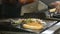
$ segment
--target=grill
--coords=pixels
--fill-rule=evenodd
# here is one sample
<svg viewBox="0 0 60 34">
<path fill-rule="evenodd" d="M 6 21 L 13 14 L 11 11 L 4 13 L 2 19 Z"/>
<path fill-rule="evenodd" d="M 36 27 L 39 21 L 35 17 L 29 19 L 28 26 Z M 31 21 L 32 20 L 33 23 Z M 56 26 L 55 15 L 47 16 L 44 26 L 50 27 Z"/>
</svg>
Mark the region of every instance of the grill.
<svg viewBox="0 0 60 34">
<path fill-rule="evenodd" d="M 60 20 L 55 20 L 54 19 L 52 20 L 52 19 L 46 19 L 44 20 L 42 19 L 44 21 L 47 23 L 47 27 L 40 32 L 38 33 L 35 33 L 35 32 L 29 32 L 29 31 L 25 31 L 17 28 L 15 29 L 15 28 L 11 28 L 11 26 L 3 28 L 1 27 L 2 30 L 0 31 L 0 34 L 39 34 L 54 26 L 54 25 L 56 25 L 57 23 L 59 23 Z M 39 18 L 40 19 L 40 18 L 44 18 L 45 16 L 44 16 L 45 14 L 44 13 L 35 13 L 35 14 L 31 13 L 30 14 L 25 14 L 25 16 L 22 16 L 22 18 Z M 4 19 L 3 20 L 1 20 L 1 22 L 6 22 L 9 21 L 10 19 L 5 19 L 5 21 L 4 21 Z M 19 18 L 16 18 L 16 19 L 19 19 Z M 43 15 L 42 17 L 41 15 Z M 4 31 L 3 29 L 5 29 Z M 15 19 L 15 18 L 12 18 Z M 41 17 L 40 16 L 41 16 Z M 7 26 L 7 25 L 6 25 Z M 6 28 L 6 29 L 5 29 Z"/>
</svg>

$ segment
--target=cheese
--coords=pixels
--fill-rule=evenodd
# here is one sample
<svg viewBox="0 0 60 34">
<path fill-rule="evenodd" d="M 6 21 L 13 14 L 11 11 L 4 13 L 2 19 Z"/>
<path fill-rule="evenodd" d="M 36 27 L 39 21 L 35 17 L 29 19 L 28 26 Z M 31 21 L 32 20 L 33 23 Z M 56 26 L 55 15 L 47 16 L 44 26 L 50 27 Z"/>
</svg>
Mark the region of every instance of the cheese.
<svg viewBox="0 0 60 34">
<path fill-rule="evenodd" d="M 52 12 L 55 12 L 56 10 L 56 8 L 51 9 L 48 11 Z"/>
</svg>

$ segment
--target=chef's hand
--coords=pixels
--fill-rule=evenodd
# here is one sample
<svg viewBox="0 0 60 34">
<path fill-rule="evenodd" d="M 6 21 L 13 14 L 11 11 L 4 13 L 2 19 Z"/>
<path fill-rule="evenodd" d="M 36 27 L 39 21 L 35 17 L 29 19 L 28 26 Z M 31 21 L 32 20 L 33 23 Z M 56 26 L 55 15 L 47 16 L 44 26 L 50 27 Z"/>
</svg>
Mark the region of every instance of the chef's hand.
<svg viewBox="0 0 60 34">
<path fill-rule="evenodd" d="M 52 5 L 55 9 L 56 8 L 57 13 L 60 13 L 60 1 L 56 1 L 56 2 L 51 3 L 51 7 Z"/>
<path fill-rule="evenodd" d="M 19 3 L 24 4 L 28 4 L 34 2 L 36 0 L 18 0 Z"/>
<path fill-rule="evenodd" d="M 54 1 L 56 2 L 51 2 L 53 3 L 49 4 L 55 8 L 60 5 L 60 1 Z"/>
</svg>

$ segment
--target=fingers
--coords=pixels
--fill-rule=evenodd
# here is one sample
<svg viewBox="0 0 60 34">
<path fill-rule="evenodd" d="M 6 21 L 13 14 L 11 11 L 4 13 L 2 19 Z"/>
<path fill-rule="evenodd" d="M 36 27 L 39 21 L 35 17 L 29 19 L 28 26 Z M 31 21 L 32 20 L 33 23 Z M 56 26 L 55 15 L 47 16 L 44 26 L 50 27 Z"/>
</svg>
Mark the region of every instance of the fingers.
<svg viewBox="0 0 60 34">
<path fill-rule="evenodd" d="M 55 6 L 60 5 L 60 1 L 54 1 L 56 2 L 51 3 L 51 5 L 57 7 Z"/>
<path fill-rule="evenodd" d="M 52 3 L 54 4 L 60 4 L 60 1 L 56 1 L 54 2 Z"/>
<path fill-rule="evenodd" d="M 34 0 L 18 0 L 19 3 L 24 4 L 28 4 L 34 2 Z"/>
</svg>

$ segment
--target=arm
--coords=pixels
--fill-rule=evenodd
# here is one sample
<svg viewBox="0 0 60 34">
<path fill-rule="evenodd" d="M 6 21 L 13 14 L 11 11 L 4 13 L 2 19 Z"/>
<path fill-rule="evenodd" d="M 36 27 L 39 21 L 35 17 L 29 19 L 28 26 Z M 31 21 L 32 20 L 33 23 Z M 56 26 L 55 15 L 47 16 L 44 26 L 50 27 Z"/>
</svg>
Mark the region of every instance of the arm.
<svg viewBox="0 0 60 34">
<path fill-rule="evenodd" d="M 34 2 L 36 0 L 18 0 L 19 3 L 24 4 L 28 4 Z"/>
<path fill-rule="evenodd" d="M 36 0 L 3 0 L 4 3 L 8 3 L 12 4 L 16 3 L 16 1 L 19 3 L 24 5 L 27 4 L 34 2 Z"/>
</svg>

